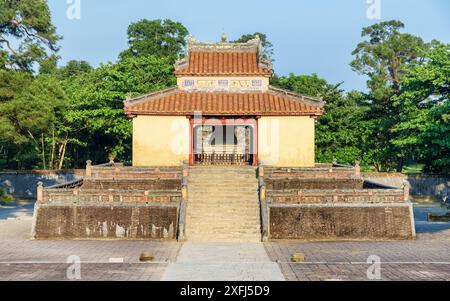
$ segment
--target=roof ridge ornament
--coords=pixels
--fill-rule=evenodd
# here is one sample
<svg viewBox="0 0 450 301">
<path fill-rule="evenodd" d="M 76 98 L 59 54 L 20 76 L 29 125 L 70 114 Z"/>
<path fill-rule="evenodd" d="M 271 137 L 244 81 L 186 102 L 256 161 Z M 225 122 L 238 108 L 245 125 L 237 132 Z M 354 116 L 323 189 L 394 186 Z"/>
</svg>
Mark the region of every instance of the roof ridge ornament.
<svg viewBox="0 0 450 301">
<path fill-rule="evenodd" d="M 223 32 L 221 36 L 221 41 L 222 43 L 226 43 L 228 38 L 227 34 L 224 32 Z"/>
</svg>

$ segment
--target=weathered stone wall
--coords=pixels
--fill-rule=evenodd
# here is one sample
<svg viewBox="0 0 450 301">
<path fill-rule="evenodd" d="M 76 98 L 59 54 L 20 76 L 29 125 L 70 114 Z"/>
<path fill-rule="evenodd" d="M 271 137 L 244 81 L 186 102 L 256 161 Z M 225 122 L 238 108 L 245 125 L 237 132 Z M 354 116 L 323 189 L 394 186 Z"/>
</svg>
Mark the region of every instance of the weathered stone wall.
<svg viewBox="0 0 450 301">
<path fill-rule="evenodd" d="M 36 189 L 38 182 L 42 182 L 44 186 L 51 186 L 56 184 L 60 184 L 73 181 L 82 178 L 84 170 L 68 170 L 66 171 L 34 171 L 12 172 L 0 172 L 0 188 L 6 189 L 9 193 L 19 197 L 27 197 L 31 198 L 36 197 Z"/>
<path fill-rule="evenodd" d="M 371 205 L 369 204 L 353 205 L 326 205 L 322 204 L 314 205 L 305 205 L 293 204 L 287 205 L 273 204 L 269 206 L 269 239 L 276 239 L 324 240 L 347 239 L 412 239 L 415 235 L 412 219 L 412 209 L 410 204 L 390 204 Z"/>
<path fill-rule="evenodd" d="M 33 237 L 37 239 L 176 239 L 178 215 L 178 203 L 172 204 L 155 204 L 129 203 L 125 204 L 119 203 L 98 203 L 84 204 L 54 203 L 53 204 L 37 202 L 35 209 L 35 219 L 33 227 Z"/>
<path fill-rule="evenodd" d="M 364 173 L 363 175 L 364 179 L 372 181 L 380 184 L 393 186 L 397 187 L 401 187 L 404 179 L 408 180 L 410 187 L 410 194 L 416 196 L 437 196 L 450 192 L 450 178 L 442 176 L 426 175 L 406 175 L 398 173 Z"/>
<path fill-rule="evenodd" d="M 357 189 L 353 190 L 294 190 L 272 191 L 267 191 L 267 197 L 270 202 L 287 203 L 353 203 L 398 203 L 405 202 L 403 190 L 397 189 Z"/>
<path fill-rule="evenodd" d="M 101 189 L 132 190 L 181 190 L 181 179 L 116 179 L 85 179 L 81 188 L 82 189 L 92 189 L 96 190 Z"/>
<path fill-rule="evenodd" d="M 359 178 L 312 178 L 282 178 L 278 179 L 266 178 L 265 182 L 267 190 L 278 190 L 301 189 L 363 189 L 363 180 Z"/>
<path fill-rule="evenodd" d="M 84 190 L 62 189 L 46 189 L 43 193 L 43 202 L 50 202 L 54 201 L 65 202 L 126 202 L 159 203 L 176 202 L 180 201 L 182 196 L 180 191 L 175 192 L 171 191 L 159 191 L 156 193 L 152 191 L 119 190 L 106 190 L 102 189 L 96 190 Z"/>
<path fill-rule="evenodd" d="M 181 179 L 182 175 L 182 167 L 147 167 L 143 168 L 123 166 L 103 167 L 99 167 L 93 166 L 92 171 L 91 178 L 98 178 L 103 179 L 107 178 L 112 179 Z"/>
</svg>

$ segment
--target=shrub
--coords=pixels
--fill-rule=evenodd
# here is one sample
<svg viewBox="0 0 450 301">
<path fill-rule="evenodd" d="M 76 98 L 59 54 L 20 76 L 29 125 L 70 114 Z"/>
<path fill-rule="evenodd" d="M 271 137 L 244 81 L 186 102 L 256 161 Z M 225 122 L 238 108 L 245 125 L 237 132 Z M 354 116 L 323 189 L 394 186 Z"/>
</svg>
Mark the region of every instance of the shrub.
<svg viewBox="0 0 450 301">
<path fill-rule="evenodd" d="M 3 189 L 0 189 L 0 203 L 9 203 L 14 201 L 14 198 Z"/>
</svg>

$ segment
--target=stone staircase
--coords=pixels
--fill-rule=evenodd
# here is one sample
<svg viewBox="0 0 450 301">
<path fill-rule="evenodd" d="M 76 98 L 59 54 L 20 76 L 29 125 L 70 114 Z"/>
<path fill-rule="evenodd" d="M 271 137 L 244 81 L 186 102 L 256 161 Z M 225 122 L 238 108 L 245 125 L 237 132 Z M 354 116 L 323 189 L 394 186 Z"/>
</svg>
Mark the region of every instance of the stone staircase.
<svg viewBox="0 0 450 301">
<path fill-rule="evenodd" d="M 248 166 L 197 166 L 190 169 L 188 183 L 188 198 L 186 216 L 186 237 L 187 241 L 206 242 L 261 242 L 260 207 L 258 193 L 258 184 L 255 169 Z"/>
</svg>

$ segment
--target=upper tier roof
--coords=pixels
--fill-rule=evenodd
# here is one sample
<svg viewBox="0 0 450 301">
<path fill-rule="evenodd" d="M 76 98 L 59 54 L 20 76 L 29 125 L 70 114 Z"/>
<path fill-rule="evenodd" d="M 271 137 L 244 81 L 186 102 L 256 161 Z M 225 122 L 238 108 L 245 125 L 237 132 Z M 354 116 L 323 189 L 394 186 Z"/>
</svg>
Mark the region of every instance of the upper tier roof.
<svg viewBox="0 0 450 301">
<path fill-rule="evenodd" d="M 261 42 L 258 37 L 245 43 L 231 43 L 227 42 L 211 43 L 200 42 L 190 37 L 186 47 L 186 56 L 175 64 L 175 75 L 180 76 L 271 76 L 273 71 L 271 62 L 263 56 Z"/>
</svg>

